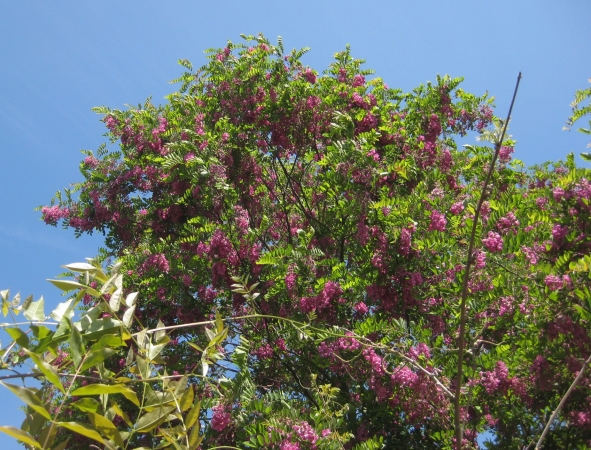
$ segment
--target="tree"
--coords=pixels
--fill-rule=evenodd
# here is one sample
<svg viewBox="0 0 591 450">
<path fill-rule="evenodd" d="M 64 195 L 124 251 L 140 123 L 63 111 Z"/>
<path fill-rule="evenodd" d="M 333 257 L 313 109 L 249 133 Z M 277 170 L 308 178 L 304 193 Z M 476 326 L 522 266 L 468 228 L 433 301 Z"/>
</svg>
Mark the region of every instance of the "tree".
<svg viewBox="0 0 591 450">
<path fill-rule="evenodd" d="M 497 435 L 488 448 L 520 448 L 534 443 L 562 397 L 591 354 L 588 324 L 591 314 L 589 228 L 590 171 L 576 168 L 573 159 L 525 170 L 522 161 L 512 159 L 514 141 L 502 138 L 501 121 L 493 116 L 492 100 L 463 92 L 459 79 L 440 77 L 405 94 L 369 74 L 346 48 L 322 76 L 299 61 L 307 49 L 284 54 L 281 39 L 276 47 L 260 35 L 209 53 L 210 63 L 195 72 L 187 60 L 179 91 L 170 95 L 166 106 L 140 105 L 125 111 L 97 107 L 118 150 L 88 151 L 80 167 L 85 180 L 41 210 L 46 223 L 73 228 L 77 235 L 99 231 L 106 235 L 106 250 L 87 264 L 66 266 L 75 281 L 56 280 L 55 285 L 75 295 L 60 311 L 82 305 L 82 318 L 76 326 L 64 312 L 56 332 L 37 324 L 30 341 L 14 330 L 15 345 L 3 355 L 17 365 L 31 357 L 47 381 L 41 393 L 16 391 L 28 405 L 27 435 L 4 429 L 33 446 L 58 430 L 55 440 L 73 449 L 87 447 L 90 439 L 115 448 L 271 448 L 283 449 L 334 448 L 473 448 L 481 432 L 491 430 Z M 590 379 L 582 375 L 544 443 L 551 449 L 585 444 L 591 437 Z M 473 130 L 494 141 L 495 147 L 469 145 L 458 148 L 454 138 Z M 467 278 L 466 333 L 459 334 L 463 277 Z M 454 411 L 458 411 L 464 439 L 455 443 Z M 470 230 L 476 220 L 475 250 L 469 256 Z M 458 356 L 463 367 L 461 380 L 457 378 Z M 7 292 L 2 301 L 10 311 Z M 456 408 L 456 384 L 461 384 Z"/>
</svg>

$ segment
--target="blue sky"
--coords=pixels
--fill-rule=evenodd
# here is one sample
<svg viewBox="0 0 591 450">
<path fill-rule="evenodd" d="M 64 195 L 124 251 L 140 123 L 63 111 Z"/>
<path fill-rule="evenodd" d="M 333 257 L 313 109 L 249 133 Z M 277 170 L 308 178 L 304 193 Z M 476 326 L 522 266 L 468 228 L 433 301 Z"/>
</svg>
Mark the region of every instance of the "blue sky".
<svg viewBox="0 0 591 450">
<path fill-rule="evenodd" d="M 497 115 L 505 116 L 519 70 L 523 75 L 510 132 L 518 142 L 515 156 L 528 165 L 563 158 L 569 152 L 584 152 L 588 139 L 579 133 L 562 131 L 575 90 L 587 87 L 591 71 L 591 2 L 584 0 L 499 0 L 487 2 L 470 0 L 366 1 L 338 0 L 215 2 L 179 0 L 163 2 L 133 0 L 92 2 L 84 0 L 73 2 L 3 1 L 0 16 L 0 115 L 0 255 L 0 288 L 45 297 L 48 311 L 61 300 L 59 292 L 44 280 L 59 274 L 61 265 L 96 255 L 102 236 L 75 238 L 72 232 L 45 226 L 33 208 L 48 203 L 55 192 L 82 178 L 78 170 L 82 149 L 95 149 L 105 141 L 103 125 L 89 108 L 100 105 L 123 109 L 125 104 L 139 104 L 152 94 L 154 103 L 159 103 L 176 87 L 167 83 L 182 72 L 176 61 L 186 57 L 197 67 L 205 62 L 203 49 L 224 46 L 227 40 L 240 41 L 239 35 L 263 33 L 272 40 L 282 35 L 286 49 L 312 47 L 304 62 L 320 72 L 328 66 L 334 53 L 351 44 L 353 56 L 367 60 L 366 68 L 371 68 L 391 86 L 408 90 L 441 74 L 465 77 L 464 89 L 479 95 L 487 91 L 496 97 Z M 1 391 L 0 424 L 19 426 L 22 418 L 18 403 L 8 391 Z M 19 448 L 11 439 L 0 434 L 0 449 Z"/>
</svg>

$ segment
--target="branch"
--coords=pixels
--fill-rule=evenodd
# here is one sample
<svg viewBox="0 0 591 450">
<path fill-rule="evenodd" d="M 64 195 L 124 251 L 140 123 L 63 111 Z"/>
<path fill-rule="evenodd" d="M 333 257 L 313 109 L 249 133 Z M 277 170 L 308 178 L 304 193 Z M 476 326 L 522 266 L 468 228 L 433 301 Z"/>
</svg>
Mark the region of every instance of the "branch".
<svg viewBox="0 0 591 450">
<path fill-rule="evenodd" d="M 462 450 L 463 430 L 460 414 L 461 404 L 461 395 L 463 364 L 463 358 L 465 342 L 466 314 L 466 304 L 468 292 L 468 284 L 470 269 L 473 258 L 473 254 L 476 232 L 482 205 L 485 199 L 487 190 L 506 131 L 511 115 L 521 76 L 521 71 L 518 76 L 510 108 L 500 138 L 495 144 L 495 151 L 485 180 L 474 216 L 470 237 L 466 268 L 464 273 L 460 309 L 459 347 L 457 369 L 454 405 L 454 423 L 456 434 L 456 446 L 457 450 Z"/>
<path fill-rule="evenodd" d="M 550 428 L 556 417 L 560 412 L 564 406 L 570 395 L 582 377 L 587 367 L 591 362 L 591 356 L 585 361 L 585 362 L 579 373 L 567 391 L 564 395 L 559 404 L 555 410 L 550 417 L 535 447 L 535 450 L 539 450 L 546 436 L 550 430 Z"/>
</svg>

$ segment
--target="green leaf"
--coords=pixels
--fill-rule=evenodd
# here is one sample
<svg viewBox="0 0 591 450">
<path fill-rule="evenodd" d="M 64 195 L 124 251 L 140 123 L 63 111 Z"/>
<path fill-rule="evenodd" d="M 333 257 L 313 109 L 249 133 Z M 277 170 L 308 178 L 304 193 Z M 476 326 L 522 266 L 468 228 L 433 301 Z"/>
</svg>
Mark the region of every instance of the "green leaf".
<svg viewBox="0 0 591 450">
<path fill-rule="evenodd" d="M 126 327 L 130 327 L 131 323 L 136 306 L 135 304 L 134 304 L 126 310 L 122 318 L 123 325 Z"/>
<path fill-rule="evenodd" d="M 101 337 L 96 343 L 92 345 L 91 350 L 95 351 L 105 347 L 116 348 L 126 345 L 121 336 L 117 335 L 108 334 Z"/>
<path fill-rule="evenodd" d="M 176 406 L 165 406 L 154 410 L 146 414 L 139 419 L 136 424 L 136 432 L 147 432 L 153 429 L 158 426 L 162 423 L 167 420 L 168 414 L 176 408 Z"/>
<path fill-rule="evenodd" d="M 119 311 L 121 301 L 122 293 L 122 289 L 118 288 L 111 296 L 109 300 L 109 305 L 111 309 L 115 312 Z"/>
<path fill-rule="evenodd" d="M 47 281 L 51 282 L 53 284 L 60 289 L 65 292 L 67 292 L 85 287 L 85 286 L 77 282 L 69 280 L 54 280 L 48 279 Z"/>
<path fill-rule="evenodd" d="M 135 392 L 129 388 L 123 385 L 119 384 L 112 385 L 98 384 L 93 384 L 91 385 L 83 386 L 71 392 L 71 396 L 85 396 L 107 394 L 121 394 L 134 404 L 139 407 L 140 403 L 137 396 Z"/>
<path fill-rule="evenodd" d="M 199 435 L 200 431 L 200 427 L 199 426 L 195 426 L 191 431 L 189 437 L 189 448 L 198 448 L 202 441 L 204 437 Z"/>
<path fill-rule="evenodd" d="M 10 426 L 0 426 L 0 431 L 13 437 L 20 441 L 24 442 L 24 443 L 43 450 L 43 447 L 30 435 L 26 432 L 14 427 Z"/>
<path fill-rule="evenodd" d="M 112 422 L 103 416 L 93 412 L 87 412 L 90 421 L 96 430 L 100 432 L 102 436 L 106 436 L 115 442 L 118 446 L 122 448 L 124 447 L 124 443 L 120 433 Z"/>
<path fill-rule="evenodd" d="M 72 308 L 72 304 L 74 301 L 73 297 L 65 302 L 59 304 L 50 314 L 50 315 L 55 321 L 60 322 L 66 314 L 70 319 L 74 316 L 74 312 Z"/>
<path fill-rule="evenodd" d="M 27 348 L 29 343 L 29 339 L 27 334 L 25 332 L 18 328 L 5 328 L 5 330 L 13 339 L 19 346 L 23 348 Z"/>
<path fill-rule="evenodd" d="M 81 411 L 86 412 L 94 412 L 94 413 L 98 411 L 100 407 L 100 403 L 96 400 L 92 398 L 82 398 L 71 404 Z"/>
<path fill-rule="evenodd" d="M 52 420 L 51 416 L 36 393 L 30 389 L 6 383 L 0 381 L 0 385 L 2 385 L 12 391 L 16 395 L 25 403 L 34 410 L 39 413 L 48 420 Z"/>
<path fill-rule="evenodd" d="M 37 302 L 32 302 L 25 310 L 23 314 L 28 320 L 33 321 L 42 321 L 46 318 L 44 311 L 44 300 L 42 296 Z"/>
<path fill-rule="evenodd" d="M 197 421 L 198 423 L 199 412 L 200 414 L 201 401 L 197 401 L 187 415 L 185 422 L 185 423 L 187 427 L 188 428 L 192 427 Z"/>
<path fill-rule="evenodd" d="M 107 446 L 112 449 L 113 447 L 105 441 L 101 435 L 97 431 L 86 424 L 77 422 L 56 422 L 56 425 L 92 439 L 101 443 L 102 444 Z"/>
<path fill-rule="evenodd" d="M 74 362 L 76 368 L 78 368 L 82 361 L 82 356 L 85 351 L 82 336 L 77 328 L 74 326 L 69 318 L 66 318 L 68 324 L 70 328 L 70 333 L 69 340 L 72 358 Z"/>
<path fill-rule="evenodd" d="M 67 438 L 66 440 L 62 442 L 52 449 L 53 450 L 66 450 L 67 446 L 69 442 L 70 438 Z"/>
<path fill-rule="evenodd" d="M 186 411 L 188 409 L 192 406 L 194 399 L 194 391 L 192 386 L 188 386 L 188 387 L 183 394 L 179 403 L 180 408 L 182 412 Z"/>
<path fill-rule="evenodd" d="M 138 294 L 138 292 L 134 292 L 129 294 L 128 294 L 125 300 L 124 299 L 124 304 L 129 307 L 133 307 L 135 304 L 137 300 Z"/>
<path fill-rule="evenodd" d="M 112 398 L 108 398 L 111 405 L 111 409 L 118 415 L 122 418 L 129 427 L 133 427 L 133 424 L 128 416 L 119 406 Z"/>
<path fill-rule="evenodd" d="M 91 322 L 88 327 L 84 331 L 83 335 L 84 339 L 89 340 L 95 340 L 101 337 L 106 334 L 115 334 L 120 331 L 121 323 L 119 320 L 114 320 L 110 318 L 105 318 L 103 319 L 97 319 Z"/>
<path fill-rule="evenodd" d="M 154 345 L 150 343 L 148 346 L 148 351 L 147 353 L 148 361 L 153 361 L 162 351 L 166 345 L 166 343 Z"/>
<path fill-rule="evenodd" d="M 584 153 L 580 153 L 581 158 L 586 161 L 591 161 L 591 153 L 587 153 L 583 152 Z"/>
<path fill-rule="evenodd" d="M 87 263 L 73 263 L 66 265 L 62 266 L 62 267 L 74 272 L 82 272 L 93 271 L 97 270 L 97 268 Z"/>
<path fill-rule="evenodd" d="M 95 366 L 100 363 L 104 361 L 115 353 L 115 350 L 108 348 L 102 348 L 99 350 L 91 351 L 83 361 L 81 366 L 79 370 L 83 372 L 90 368 Z"/>
<path fill-rule="evenodd" d="M 32 352 L 25 348 L 24 350 L 37 366 L 51 384 L 58 388 L 62 393 L 66 393 L 63 385 L 58 374 L 57 369 L 41 359 L 36 353 Z"/>
</svg>

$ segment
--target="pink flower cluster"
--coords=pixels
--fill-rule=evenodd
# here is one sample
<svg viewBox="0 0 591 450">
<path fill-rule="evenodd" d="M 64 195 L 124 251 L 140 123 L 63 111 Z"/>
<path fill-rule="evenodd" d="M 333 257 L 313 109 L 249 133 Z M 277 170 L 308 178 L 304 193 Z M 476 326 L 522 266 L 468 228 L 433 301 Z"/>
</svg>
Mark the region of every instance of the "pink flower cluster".
<svg viewBox="0 0 591 450">
<path fill-rule="evenodd" d="M 447 221 L 445 217 L 441 212 L 435 210 L 431 212 L 430 220 L 429 231 L 445 231 Z"/>
<path fill-rule="evenodd" d="M 482 240 L 483 245 L 492 253 L 502 252 L 503 247 L 503 239 L 499 234 L 489 230 L 487 237 Z"/>
<path fill-rule="evenodd" d="M 157 254 L 153 254 L 149 255 L 142 265 L 142 270 L 145 271 L 152 269 L 165 273 L 168 273 L 170 269 L 169 263 L 164 254 L 159 253 Z"/>
<path fill-rule="evenodd" d="M 319 295 L 312 297 L 303 297 L 300 301 L 300 307 L 305 314 L 313 311 L 322 311 L 330 307 L 331 303 L 332 302 L 342 295 L 343 291 L 338 284 L 332 281 L 328 281 Z"/>
<path fill-rule="evenodd" d="M 506 234 L 510 232 L 516 233 L 520 223 L 513 212 L 509 212 L 503 217 L 499 219 L 496 225 L 501 234 Z"/>
<path fill-rule="evenodd" d="M 498 155 L 500 163 L 507 163 L 512 159 L 511 155 L 513 154 L 514 150 L 514 148 L 509 146 L 502 146 L 499 151 L 499 155 Z"/>
<path fill-rule="evenodd" d="M 293 429 L 301 440 L 309 442 L 313 445 L 318 441 L 319 437 L 313 428 L 309 424 L 308 422 L 304 421 L 297 424 L 293 425 Z"/>
<path fill-rule="evenodd" d="M 312 84 L 315 84 L 316 82 L 316 77 L 315 73 L 309 68 L 306 68 L 304 72 L 302 72 L 302 77 L 307 81 Z"/>
<path fill-rule="evenodd" d="M 551 291 L 555 291 L 563 288 L 564 287 L 572 287 L 572 281 L 568 275 L 563 275 L 562 277 L 555 275 L 547 275 L 544 280 L 545 284 Z"/>
<path fill-rule="evenodd" d="M 67 208 L 61 208 L 57 205 L 52 206 L 46 206 L 41 209 L 43 217 L 43 219 L 46 224 L 55 225 L 57 224 L 58 220 L 68 217 L 70 210 Z"/>
<path fill-rule="evenodd" d="M 450 211 L 455 215 L 459 215 L 465 208 L 463 202 L 456 202 L 451 206 Z"/>
<path fill-rule="evenodd" d="M 218 404 L 212 408 L 213 413 L 212 418 L 210 423 L 212 428 L 213 429 L 219 432 L 223 431 L 231 422 L 231 415 L 228 411 L 227 407 L 222 404 Z"/>
<path fill-rule="evenodd" d="M 473 256 L 475 264 L 475 268 L 481 269 L 485 267 L 486 265 L 486 254 L 483 250 L 478 249 L 476 251 L 475 249 Z"/>
<path fill-rule="evenodd" d="M 488 394 L 493 394 L 498 391 L 505 392 L 510 384 L 510 380 L 508 376 L 508 369 L 506 365 L 503 361 L 498 361 L 493 371 L 480 372 L 481 378 L 480 383 L 485 389 Z"/>
</svg>

